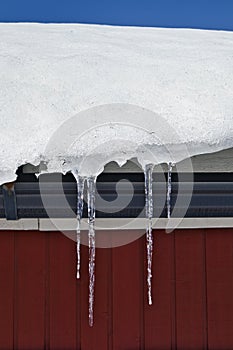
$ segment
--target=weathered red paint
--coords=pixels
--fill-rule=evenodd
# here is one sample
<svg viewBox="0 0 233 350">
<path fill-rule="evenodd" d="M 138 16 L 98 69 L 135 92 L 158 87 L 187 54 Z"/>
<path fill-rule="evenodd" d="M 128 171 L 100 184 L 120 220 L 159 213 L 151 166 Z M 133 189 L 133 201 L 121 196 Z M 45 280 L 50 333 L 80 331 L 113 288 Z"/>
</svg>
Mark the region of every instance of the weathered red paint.
<svg viewBox="0 0 233 350">
<path fill-rule="evenodd" d="M 233 233 L 231 229 L 180 230 L 168 235 L 161 230 L 154 231 L 153 290 L 153 306 L 147 306 L 145 237 L 127 245 L 112 249 L 97 249 L 96 265 L 95 321 L 93 329 L 88 326 L 88 247 L 82 246 L 81 280 L 77 281 L 75 276 L 76 268 L 75 242 L 57 232 L 25 232 L 0 231 L 0 349 L 9 350 L 41 349 L 120 350 L 190 350 L 228 350 L 233 348 Z"/>
</svg>

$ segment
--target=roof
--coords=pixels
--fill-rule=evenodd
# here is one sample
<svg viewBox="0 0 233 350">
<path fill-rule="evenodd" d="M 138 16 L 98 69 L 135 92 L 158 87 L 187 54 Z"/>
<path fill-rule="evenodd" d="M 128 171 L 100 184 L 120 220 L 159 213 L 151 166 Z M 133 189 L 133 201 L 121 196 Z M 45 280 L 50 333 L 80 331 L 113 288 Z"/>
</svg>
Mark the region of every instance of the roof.
<svg viewBox="0 0 233 350">
<path fill-rule="evenodd" d="M 0 24 L 0 122 L 0 183 L 15 180 L 17 167 L 26 163 L 37 164 L 42 160 L 47 161 L 49 172 L 71 170 L 84 162 L 83 172 L 91 174 L 99 173 L 107 161 L 114 160 L 122 164 L 129 158 L 138 157 L 140 163 L 152 161 L 159 163 L 172 161 L 176 162 L 190 155 L 213 152 L 233 146 L 233 32 L 181 29 L 143 28 L 71 24 L 32 24 L 26 23 L 8 24 Z"/>
</svg>

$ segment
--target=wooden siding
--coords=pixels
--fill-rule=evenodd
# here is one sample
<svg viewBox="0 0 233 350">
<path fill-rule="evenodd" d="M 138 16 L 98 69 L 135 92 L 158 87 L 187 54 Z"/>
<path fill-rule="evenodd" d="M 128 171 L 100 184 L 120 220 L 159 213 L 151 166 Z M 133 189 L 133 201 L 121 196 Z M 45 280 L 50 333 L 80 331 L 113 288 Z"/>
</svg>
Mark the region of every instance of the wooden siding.
<svg viewBox="0 0 233 350">
<path fill-rule="evenodd" d="M 86 246 L 82 246 L 81 280 L 77 281 L 75 277 L 76 268 L 75 243 L 58 232 L 14 231 L 0 231 L 0 349 L 25 350 L 29 349 L 96 350 L 207 350 L 226 350 L 233 349 L 233 231 L 229 229 L 198 229 L 196 230 L 177 230 L 174 234 L 167 235 L 161 230 L 154 231 L 155 250 L 153 264 L 153 306 L 148 306 L 146 298 L 146 268 L 145 237 L 125 246 L 112 249 L 97 249 L 96 265 L 95 319 L 93 328 L 88 327 L 88 250 Z"/>
</svg>

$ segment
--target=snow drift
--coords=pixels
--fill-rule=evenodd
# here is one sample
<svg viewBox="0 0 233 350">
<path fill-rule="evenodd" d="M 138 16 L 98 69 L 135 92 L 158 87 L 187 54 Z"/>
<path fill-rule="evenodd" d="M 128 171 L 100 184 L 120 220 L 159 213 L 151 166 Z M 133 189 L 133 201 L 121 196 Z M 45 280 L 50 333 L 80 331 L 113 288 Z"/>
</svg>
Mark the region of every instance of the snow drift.
<svg viewBox="0 0 233 350">
<path fill-rule="evenodd" d="M 115 160 L 122 164 L 128 159 L 137 156 L 141 164 L 152 159 L 144 159 L 143 146 L 151 152 L 158 163 L 181 160 L 189 155 L 212 152 L 233 146 L 233 32 L 179 29 L 119 27 L 73 24 L 22 24 L 0 24 L 0 175 L 0 183 L 14 180 L 17 167 L 26 163 L 37 164 L 42 160 L 47 162 L 49 171 L 68 171 L 80 166 L 84 159 L 86 164 L 82 171 L 88 175 L 95 175 L 102 170 L 104 162 Z M 86 123 L 88 116 L 94 126 L 76 138 L 78 126 Z M 112 117 L 115 106 L 120 106 L 122 113 L 119 122 Z M 132 123 L 132 112 L 128 121 L 127 112 L 130 108 L 126 106 L 135 106 L 135 127 Z M 109 106 L 107 119 L 102 117 L 100 112 L 103 106 Z M 67 128 L 67 121 L 73 121 L 78 114 L 79 118 L 76 126 Z M 150 122 L 144 120 L 144 111 L 141 115 L 140 110 L 151 112 Z M 64 139 L 72 137 L 72 143 L 66 148 Z M 170 150 L 165 153 L 164 149 L 172 149 L 172 157 Z M 51 144 L 55 134 L 56 142 Z M 187 152 L 181 152 L 184 145 Z M 92 113 L 85 114 L 91 108 Z"/>
</svg>

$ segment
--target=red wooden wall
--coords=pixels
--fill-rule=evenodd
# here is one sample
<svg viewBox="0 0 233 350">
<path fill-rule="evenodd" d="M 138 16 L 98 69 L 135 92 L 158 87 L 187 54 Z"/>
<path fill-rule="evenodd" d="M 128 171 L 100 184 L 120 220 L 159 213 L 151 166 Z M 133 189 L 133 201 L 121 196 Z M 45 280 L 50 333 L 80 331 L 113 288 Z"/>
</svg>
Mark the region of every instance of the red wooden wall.
<svg viewBox="0 0 233 350">
<path fill-rule="evenodd" d="M 80 282 L 75 279 L 76 268 L 75 243 L 60 233 L 56 232 L 20 232 L 4 231 L 0 232 L 0 349 L 24 350 L 28 349 L 97 350 L 165 350 L 169 349 L 184 350 L 228 350 L 233 349 L 233 231 L 229 229 L 210 229 L 206 230 L 179 230 L 169 235 L 160 230 L 154 231 L 155 249 L 153 268 L 153 306 L 147 306 L 145 277 L 146 267 L 144 237 L 128 245 L 112 249 L 97 249 L 96 264 L 95 322 L 93 328 L 88 327 L 88 252 L 86 246 L 82 246 L 82 273 Z"/>
</svg>

